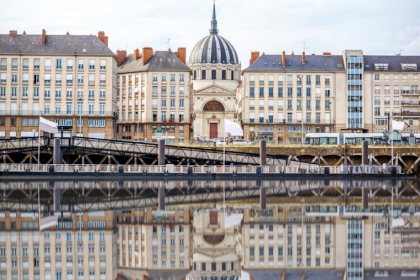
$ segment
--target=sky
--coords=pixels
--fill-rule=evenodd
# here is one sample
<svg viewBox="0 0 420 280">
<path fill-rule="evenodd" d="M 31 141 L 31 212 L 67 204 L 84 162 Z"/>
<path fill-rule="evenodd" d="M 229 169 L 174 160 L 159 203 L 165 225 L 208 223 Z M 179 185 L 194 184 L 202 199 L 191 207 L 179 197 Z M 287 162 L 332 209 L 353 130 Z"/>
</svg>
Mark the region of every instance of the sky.
<svg viewBox="0 0 420 280">
<path fill-rule="evenodd" d="M 340 55 L 343 49 L 361 49 L 365 54 L 394 55 L 400 52 L 404 55 L 420 55 L 420 1 L 414 0 L 268 0 L 261 1 L 241 0 L 216 0 L 216 6 L 219 34 L 232 43 L 238 54 L 243 69 L 248 66 L 251 51 L 269 54 L 280 54 L 284 49 L 287 54 L 300 54 L 305 49 L 307 54 L 321 54 L 325 51 Z M 127 53 L 132 53 L 134 49 L 149 46 L 156 50 L 166 50 L 169 46 L 174 52 L 179 47 L 187 47 L 187 58 L 195 44 L 209 33 L 213 0 L 122 0 L 118 1 L 102 0 L 73 0 L 69 1 L 31 0 L 0 0 L 1 4 L 2 16 L 0 20 L 1 34 L 6 34 L 12 29 L 17 29 L 20 34 L 24 31 L 28 34 L 40 34 L 43 27 L 50 34 L 96 34 L 102 29 L 109 38 L 109 47 L 114 53 L 118 49 L 127 49 Z"/>
</svg>

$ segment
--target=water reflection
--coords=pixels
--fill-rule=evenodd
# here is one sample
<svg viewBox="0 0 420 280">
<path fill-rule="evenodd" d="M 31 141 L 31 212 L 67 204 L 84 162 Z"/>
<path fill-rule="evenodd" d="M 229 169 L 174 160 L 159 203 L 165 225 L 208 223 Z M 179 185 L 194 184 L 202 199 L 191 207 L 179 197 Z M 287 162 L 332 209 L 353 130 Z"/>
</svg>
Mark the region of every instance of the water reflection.
<svg viewBox="0 0 420 280">
<path fill-rule="evenodd" d="M 124 279 L 142 279 L 143 275 L 151 279 L 218 279 L 239 279 L 244 270 L 257 279 L 322 279 L 343 279 L 345 274 L 350 279 L 370 279 L 376 275 L 402 273 L 415 274 L 420 260 L 418 254 L 420 231 L 418 217 L 420 213 L 419 180 L 310 180 L 271 181 L 267 180 L 239 181 L 146 181 L 122 180 L 44 181 L 0 181 L 0 279 L 99 279 L 115 279 L 118 274 Z M 56 225 L 39 232 L 39 222 L 42 217 L 58 215 Z M 266 200 L 261 199 L 263 188 Z M 164 194 L 164 200 L 159 199 L 159 194 Z"/>
</svg>

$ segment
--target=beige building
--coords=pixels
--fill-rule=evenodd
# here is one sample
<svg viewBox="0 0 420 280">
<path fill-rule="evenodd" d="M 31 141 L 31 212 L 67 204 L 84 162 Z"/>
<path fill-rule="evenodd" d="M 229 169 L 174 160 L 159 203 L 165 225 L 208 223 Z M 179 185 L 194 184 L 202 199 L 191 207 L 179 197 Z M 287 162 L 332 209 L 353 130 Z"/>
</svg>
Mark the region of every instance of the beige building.
<svg viewBox="0 0 420 280">
<path fill-rule="evenodd" d="M 244 137 L 250 140 L 259 140 L 263 139 L 275 143 L 300 143 L 307 132 L 333 132 L 336 128 L 338 119 L 337 108 L 338 104 L 345 104 L 345 100 L 341 100 L 346 88 L 345 71 L 342 56 L 332 55 L 328 52 L 321 55 L 286 55 L 284 51 L 281 55 L 261 55 L 257 52 L 251 52 L 250 66 L 242 71 L 242 86 L 237 90 L 238 119 L 242 124 L 244 132 Z"/>
<path fill-rule="evenodd" d="M 190 267 L 190 212 L 189 208 L 176 208 L 172 210 L 164 212 L 154 210 L 139 210 L 123 211 L 118 213 L 118 237 L 117 241 L 118 245 L 118 268 L 119 274 L 134 279 L 141 279 L 142 275 L 150 276 L 152 275 L 159 276 L 163 279 L 173 279 L 165 276 L 174 275 L 182 275 L 179 279 L 186 275 Z"/>
<path fill-rule="evenodd" d="M 274 207 L 263 210 L 252 209 L 245 211 L 242 227 L 242 254 L 243 266 L 245 270 L 282 269 L 335 269 L 339 268 L 344 270 L 346 266 L 346 260 L 345 255 L 341 253 L 347 248 L 345 242 L 337 242 L 337 236 L 342 236 L 346 234 L 345 223 L 341 222 L 337 223 L 335 217 L 315 217 L 303 215 L 301 206 L 287 206 L 285 207 Z"/>
<path fill-rule="evenodd" d="M 393 279 L 403 279 L 404 275 L 417 275 L 419 268 L 419 237 L 420 231 L 417 216 L 418 209 L 414 207 L 397 206 L 393 212 L 391 206 L 371 205 L 368 210 L 362 210 L 360 206 L 354 205 L 343 206 L 329 205 L 291 205 L 282 207 L 270 207 L 264 210 L 258 209 L 245 210 L 240 237 L 242 243 L 241 254 L 243 269 L 251 274 L 255 279 L 262 279 L 263 275 L 272 274 L 281 278 L 284 273 L 288 275 L 286 279 L 297 277 L 324 277 L 324 279 L 377 279 L 374 277 L 384 277 L 389 275 Z M 388 212 L 400 216 L 403 226 L 395 227 L 393 219 L 389 219 Z"/>
<path fill-rule="evenodd" d="M 40 35 L 18 34 L 16 30 L 0 36 L 0 137 L 7 138 L 37 136 L 39 116 L 55 121 L 60 126 L 66 127 L 65 135 L 70 137 L 70 129 L 73 136 L 79 135 L 84 137 L 113 138 L 115 122 L 114 114 L 116 102 L 116 92 L 115 87 L 117 68 L 115 54 L 107 47 L 108 39 L 101 30 L 97 36 L 87 35 L 47 35 L 44 29 Z"/>
<path fill-rule="evenodd" d="M 388 116 L 394 119 L 402 120 L 411 126 L 405 131 L 412 133 L 419 133 L 420 103 L 419 86 L 420 86 L 418 65 L 420 66 L 420 56 L 402 56 L 398 55 L 390 56 L 378 56 L 364 55 L 364 75 L 363 79 L 364 87 L 364 94 L 367 98 L 364 100 L 365 108 L 373 108 L 365 112 L 365 128 L 373 132 L 380 132 L 388 128 Z"/>
<path fill-rule="evenodd" d="M 82 215 L 65 213 L 59 218 L 57 226 L 39 232 L 38 213 L 12 212 L 7 211 L 0 213 L 0 280 L 20 279 L 24 280 L 57 279 L 67 280 L 76 279 L 117 279 L 117 247 L 113 213 L 109 211 L 105 212 L 89 212 Z"/>
<path fill-rule="evenodd" d="M 191 69 L 186 65 L 186 48 L 179 48 L 174 54 L 170 49 L 166 51 L 155 51 L 151 48 L 144 47 L 141 54 L 137 48 L 133 54 L 127 55 L 126 51 L 117 50 L 117 55 L 119 59 L 117 86 L 117 102 L 118 122 L 116 136 L 120 139 L 147 140 L 151 141 L 156 139 L 155 132 L 160 129 L 163 136 L 167 137 L 172 141 L 182 141 L 191 139 L 190 138 L 192 96 L 189 89 Z"/>
<path fill-rule="evenodd" d="M 230 42 L 218 34 L 215 6 L 213 3 L 213 14 L 211 24 L 210 35 L 203 38 L 197 43 L 190 54 L 189 65 L 192 70 L 192 85 L 194 98 L 193 105 L 193 130 L 194 136 L 202 136 L 206 138 L 225 138 L 224 119 L 236 121 L 236 90 L 240 82 L 240 76 L 241 66 L 236 51 Z"/>
</svg>

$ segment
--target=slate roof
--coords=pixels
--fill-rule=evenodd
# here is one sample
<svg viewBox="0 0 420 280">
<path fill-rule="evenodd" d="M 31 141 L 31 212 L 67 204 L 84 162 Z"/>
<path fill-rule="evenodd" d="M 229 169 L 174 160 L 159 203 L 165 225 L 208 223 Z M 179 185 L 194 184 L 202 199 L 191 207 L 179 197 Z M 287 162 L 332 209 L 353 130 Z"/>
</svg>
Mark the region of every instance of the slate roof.
<svg viewBox="0 0 420 280">
<path fill-rule="evenodd" d="M 342 55 L 306 55 L 306 63 L 302 65 L 302 55 L 286 55 L 286 67 L 281 65 L 282 61 L 282 55 L 262 55 L 256 60 L 247 68 L 242 71 L 245 72 L 267 72 L 271 71 L 280 72 L 343 72 L 345 71 L 343 59 Z"/>
<path fill-rule="evenodd" d="M 153 55 L 145 65 L 142 65 L 142 61 L 141 56 L 134 62 L 134 54 L 129 54 L 126 58 L 120 65 L 118 68 L 118 73 L 126 73 L 148 71 L 170 71 L 174 72 L 178 71 L 180 72 L 191 71 L 191 69 L 176 56 L 173 52 L 169 50 L 170 51 L 155 51 Z"/>
<path fill-rule="evenodd" d="M 420 56 L 402 56 L 396 55 L 390 56 L 364 55 L 364 71 L 369 72 L 420 72 Z M 374 63 L 388 63 L 388 70 L 375 70 Z M 401 64 L 417 64 L 417 70 L 402 70 Z"/>
<path fill-rule="evenodd" d="M 378 269 L 377 270 L 365 270 L 364 273 L 364 279 L 367 280 L 402 280 L 417 279 L 420 275 L 420 270 L 412 269 L 404 269 L 404 271 L 411 271 L 409 272 L 416 271 L 417 273 L 417 277 L 401 277 L 403 270 L 397 269 L 380 269 L 378 270 L 382 271 L 386 271 L 388 272 L 388 276 L 376 276 L 375 278 L 375 273 Z"/>
<path fill-rule="evenodd" d="M 274 279 L 282 279 L 282 275 L 286 272 L 286 279 L 301 279 L 305 274 L 306 280 L 344 280 L 344 270 L 311 270 L 276 270 L 246 270 L 247 274 L 248 273 L 257 280 Z"/>
<path fill-rule="evenodd" d="M 114 54 L 97 36 L 91 35 L 46 35 L 46 41 L 45 45 L 42 45 L 42 35 L 27 35 L 19 34 L 15 36 L 12 36 L 8 34 L 0 34 L 0 54 L 36 54 L 49 55 L 47 54 L 56 55 L 73 55 L 77 54 L 90 55 L 114 56 Z"/>
</svg>

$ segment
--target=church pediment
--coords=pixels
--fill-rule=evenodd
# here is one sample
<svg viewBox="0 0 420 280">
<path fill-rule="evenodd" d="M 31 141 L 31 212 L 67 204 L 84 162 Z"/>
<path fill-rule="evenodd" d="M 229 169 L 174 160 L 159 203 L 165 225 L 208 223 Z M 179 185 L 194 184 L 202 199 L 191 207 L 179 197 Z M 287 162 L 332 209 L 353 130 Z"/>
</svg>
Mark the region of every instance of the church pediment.
<svg viewBox="0 0 420 280">
<path fill-rule="evenodd" d="M 207 86 L 205 87 L 194 91 L 194 94 L 200 94 L 217 95 L 221 95 L 232 94 L 236 95 L 236 92 L 220 86 L 213 84 L 209 86 Z"/>
</svg>

